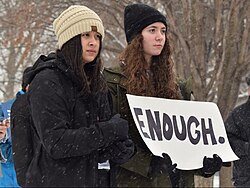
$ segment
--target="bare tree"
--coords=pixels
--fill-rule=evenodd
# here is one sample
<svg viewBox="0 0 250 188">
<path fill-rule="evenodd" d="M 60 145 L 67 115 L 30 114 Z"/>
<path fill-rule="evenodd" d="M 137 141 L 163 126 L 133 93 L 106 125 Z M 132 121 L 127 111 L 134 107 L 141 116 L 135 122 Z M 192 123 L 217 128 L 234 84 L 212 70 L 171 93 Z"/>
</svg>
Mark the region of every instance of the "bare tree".
<svg viewBox="0 0 250 188">
<path fill-rule="evenodd" d="M 174 52 L 173 57 L 176 63 L 177 73 L 182 77 L 187 78 L 190 76 L 192 80 L 194 93 L 197 100 L 216 102 L 224 120 L 236 104 L 242 79 L 249 70 L 249 23 L 250 17 L 249 6 L 250 2 L 233 0 L 229 1 L 207 1 L 183 0 L 181 1 L 161 1 L 165 8 L 170 25 L 170 30 Z M 220 186 L 232 186 L 231 179 L 231 168 L 223 169 L 220 174 Z M 211 181 L 210 182 L 201 183 L 197 186 L 211 186 Z"/>
<path fill-rule="evenodd" d="M 173 53 L 172 56 L 176 65 L 176 71 L 179 77 L 192 80 L 194 93 L 197 100 L 215 102 L 218 106 L 224 120 L 237 103 L 238 95 L 246 90 L 241 89 L 243 78 L 250 69 L 250 55 L 249 50 L 250 38 L 249 34 L 250 16 L 250 0 L 198 0 L 182 0 L 178 1 L 174 0 L 125 0 L 121 1 L 113 0 L 97 0 L 93 1 L 85 0 L 45 0 L 41 1 L 35 0 L 14 0 L 8 1 L 4 0 L 0 0 L 0 68 L 0 98 L 5 100 L 13 97 L 16 91 L 20 86 L 21 78 L 23 69 L 29 65 L 33 64 L 40 54 L 46 54 L 57 49 L 56 39 L 52 27 L 53 20 L 68 6 L 74 4 L 79 4 L 88 6 L 98 13 L 104 22 L 105 30 L 105 38 L 103 44 L 103 51 L 102 56 L 106 66 L 110 66 L 115 62 L 118 55 L 126 44 L 123 22 L 124 7 L 129 3 L 140 2 L 148 4 L 155 7 L 167 16 L 168 24 L 168 30 L 171 41 Z M 231 173 L 230 168 L 222 170 L 220 174 L 220 186 L 231 186 Z M 195 186 L 201 186 L 212 187 L 212 179 L 200 179 Z"/>
<path fill-rule="evenodd" d="M 15 86 L 20 85 L 21 75 L 20 71 L 22 71 L 26 66 L 31 64 L 33 61 L 34 52 L 41 46 L 43 36 L 46 31 L 46 25 L 50 22 L 51 18 L 51 13 L 46 12 L 48 5 L 46 1 L 41 2 L 38 7 L 33 1 L 28 0 L 22 1 L 6 1 L 2 0 L 0 2 L 3 12 L 0 17 L 1 37 L 1 57 L 0 55 L 1 61 L 0 65 L 2 69 L 0 87 L 3 94 L 3 98 L 6 100 L 14 97 Z"/>
</svg>

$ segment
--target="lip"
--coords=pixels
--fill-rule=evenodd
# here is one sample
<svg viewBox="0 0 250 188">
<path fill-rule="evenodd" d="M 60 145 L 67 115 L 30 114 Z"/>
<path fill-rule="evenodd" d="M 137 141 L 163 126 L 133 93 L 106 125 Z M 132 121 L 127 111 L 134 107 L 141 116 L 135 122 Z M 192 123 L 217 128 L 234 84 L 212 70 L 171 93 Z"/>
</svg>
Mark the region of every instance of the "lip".
<svg viewBox="0 0 250 188">
<path fill-rule="evenodd" d="M 86 50 L 87 52 L 92 53 L 96 53 L 96 50 Z"/>
<path fill-rule="evenodd" d="M 90 56 L 95 56 L 97 53 L 97 51 L 95 50 L 86 50 L 86 54 Z"/>
<path fill-rule="evenodd" d="M 164 46 L 160 44 L 156 44 L 155 46 L 154 44 L 154 47 L 161 48 Z"/>
</svg>

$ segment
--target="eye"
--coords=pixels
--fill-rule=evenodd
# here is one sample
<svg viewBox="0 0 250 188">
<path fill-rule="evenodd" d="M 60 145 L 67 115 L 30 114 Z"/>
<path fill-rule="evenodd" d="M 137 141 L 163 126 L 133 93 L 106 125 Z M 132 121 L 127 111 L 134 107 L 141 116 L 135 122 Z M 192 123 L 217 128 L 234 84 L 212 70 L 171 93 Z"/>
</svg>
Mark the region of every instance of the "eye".
<svg viewBox="0 0 250 188">
<path fill-rule="evenodd" d="M 167 31 L 166 29 L 162 29 L 161 32 L 165 34 Z"/>
<path fill-rule="evenodd" d="M 95 37 L 96 39 L 100 40 L 101 39 L 101 35 L 100 34 L 96 34 Z"/>
<path fill-rule="evenodd" d="M 89 35 L 89 33 L 82 33 L 81 36 L 86 37 L 90 36 Z"/>
<path fill-rule="evenodd" d="M 154 30 L 156 29 L 153 28 L 149 29 L 150 34 L 151 33 L 154 33 L 156 31 Z"/>
</svg>

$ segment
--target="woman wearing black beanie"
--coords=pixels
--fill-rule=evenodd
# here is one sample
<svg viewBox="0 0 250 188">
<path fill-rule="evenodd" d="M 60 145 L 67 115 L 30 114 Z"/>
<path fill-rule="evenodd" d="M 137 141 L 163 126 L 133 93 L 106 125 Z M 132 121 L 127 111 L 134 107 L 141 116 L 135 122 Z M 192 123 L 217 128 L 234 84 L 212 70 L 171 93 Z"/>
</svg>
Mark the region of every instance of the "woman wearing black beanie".
<svg viewBox="0 0 250 188">
<path fill-rule="evenodd" d="M 125 7 L 124 18 L 124 24 L 126 39 L 128 44 L 121 54 L 117 65 L 111 69 L 105 69 L 104 73 L 110 89 L 113 95 L 113 109 L 115 113 L 120 113 L 122 117 L 128 120 L 129 124 L 129 134 L 136 145 L 137 153 L 126 163 L 119 167 L 117 175 L 117 181 L 118 187 L 194 187 L 194 175 L 193 171 L 181 171 L 176 169 L 168 155 L 164 154 L 164 158 L 153 155 L 143 141 L 137 129 L 130 112 L 126 97 L 126 93 L 143 96 L 147 96 L 171 99 L 183 99 L 190 100 L 191 90 L 185 86 L 183 90 L 181 91 L 173 69 L 174 65 L 171 59 L 171 51 L 169 41 L 167 37 L 167 33 L 168 27 L 166 17 L 157 10 L 145 4 L 133 4 Z M 221 168 L 221 160 L 216 154 L 215 158 L 209 158 L 211 164 L 218 163 L 217 168 L 213 168 L 209 175 L 212 175 Z"/>
</svg>

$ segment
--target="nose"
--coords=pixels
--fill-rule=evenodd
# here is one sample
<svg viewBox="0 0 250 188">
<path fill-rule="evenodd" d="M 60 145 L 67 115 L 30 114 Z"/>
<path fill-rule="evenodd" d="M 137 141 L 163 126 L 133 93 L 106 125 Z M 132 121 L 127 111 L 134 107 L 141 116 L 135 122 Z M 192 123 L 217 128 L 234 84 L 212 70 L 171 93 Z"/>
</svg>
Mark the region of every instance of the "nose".
<svg viewBox="0 0 250 188">
<path fill-rule="evenodd" d="M 162 41 L 164 39 L 165 35 L 165 33 L 163 33 L 160 31 L 159 30 L 156 34 L 156 40 L 158 41 Z"/>
<path fill-rule="evenodd" d="M 89 39 L 89 44 L 88 42 L 89 46 L 96 46 L 97 42 L 98 42 L 95 37 L 94 35 L 91 35 Z"/>
</svg>

